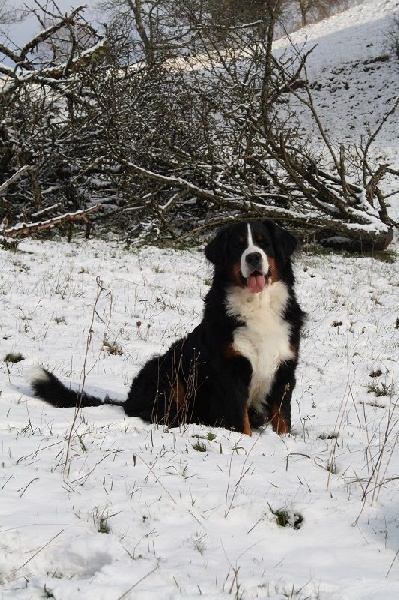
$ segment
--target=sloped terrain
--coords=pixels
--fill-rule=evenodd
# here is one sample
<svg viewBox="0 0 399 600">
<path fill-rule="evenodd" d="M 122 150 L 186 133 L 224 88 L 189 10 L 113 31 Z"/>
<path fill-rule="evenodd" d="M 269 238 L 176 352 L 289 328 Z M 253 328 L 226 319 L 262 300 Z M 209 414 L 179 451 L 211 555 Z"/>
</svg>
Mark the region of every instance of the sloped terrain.
<svg viewBox="0 0 399 600">
<path fill-rule="evenodd" d="M 399 61 L 389 49 L 389 34 L 394 26 L 394 17 L 398 14 L 399 6 L 395 0 L 387 0 L 382 2 L 372 1 L 363 3 L 343 13 L 334 16 L 329 19 L 302 29 L 292 34 L 289 41 L 285 39 L 278 40 L 275 45 L 276 52 L 306 52 L 314 48 L 307 60 L 307 77 L 312 89 L 314 104 L 335 151 L 341 143 L 349 146 L 355 157 L 359 148 L 377 128 L 384 116 L 393 106 L 399 94 Z M 397 170 L 399 166 L 397 147 L 399 136 L 399 120 L 397 110 L 386 122 L 371 148 L 370 157 L 381 162 L 385 162 Z M 295 99 L 291 99 L 292 106 L 300 116 L 301 130 L 304 135 L 311 134 L 314 140 L 314 149 L 316 153 L 320 135 L 307 110 Z M 393 192 L 398 188 L 397 179 L 393 177 L 387 180 L 388 189 Z M 395 219 L 399 213 L 395 203 L 392 208 Z"/>
</svg>

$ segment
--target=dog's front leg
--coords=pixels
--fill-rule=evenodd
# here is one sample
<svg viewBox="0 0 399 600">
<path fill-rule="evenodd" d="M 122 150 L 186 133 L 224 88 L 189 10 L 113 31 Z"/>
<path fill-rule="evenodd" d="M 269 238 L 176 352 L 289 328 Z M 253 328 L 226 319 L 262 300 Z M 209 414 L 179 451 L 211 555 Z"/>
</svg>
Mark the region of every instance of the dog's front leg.
<svg viewBox="0 0 399 600">
<path fill-rule="evenodd" d="M 234 408 L 233 406 L 230 414 L 233 422 L 227 426 L 230 428 L 250 436 L 252 435 L 252 430 L 248 410 L 248 392 L 252 371 L 249 361 L 241 355 L 236 353 L 228 357 L 227 366 L 229 387 L 231 387 L 230 396 L 233 400 Z M 228 414 L 226 413 L 226 421 Z"/>
<path fill-rule="evenodd" d="M 246 385 L 241 381 L 239 381 L 230 375 L 228 380 L 229 384 L 225 388 L 223 395 L 225 402 L 224 410 L 225 418 L 225 424 L 226 428 L 248 435 L 252 435 L 252 431 L 249 418 L 247 402 L 248 394 Z"/>
<path fill-rule="evenodd" d="M 276 375 L 275 380 L 267 400 L 267 417 L 268 421 L 272 426 L 274 431 L 280 435 L 290 433 L 291 429 L 291 398 L 295 386 L 294 365 L 289 362 L 281 365 Z"/>
</svg>

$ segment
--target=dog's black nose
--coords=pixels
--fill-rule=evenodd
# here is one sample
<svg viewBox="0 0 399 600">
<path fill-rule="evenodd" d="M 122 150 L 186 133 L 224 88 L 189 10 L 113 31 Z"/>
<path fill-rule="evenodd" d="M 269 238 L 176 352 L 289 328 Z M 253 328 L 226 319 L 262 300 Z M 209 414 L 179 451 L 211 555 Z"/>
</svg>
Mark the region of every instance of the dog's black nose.
<svg viewBox="0 0 399 600">
<path fill-rule="evenodd" d="M 260 252 L 252 252 L 248 254 L 247 254 L 245 258 L 246 262 L 251 269 L 260 271 L 262 266 L 262 256 Z"/>
</svg>

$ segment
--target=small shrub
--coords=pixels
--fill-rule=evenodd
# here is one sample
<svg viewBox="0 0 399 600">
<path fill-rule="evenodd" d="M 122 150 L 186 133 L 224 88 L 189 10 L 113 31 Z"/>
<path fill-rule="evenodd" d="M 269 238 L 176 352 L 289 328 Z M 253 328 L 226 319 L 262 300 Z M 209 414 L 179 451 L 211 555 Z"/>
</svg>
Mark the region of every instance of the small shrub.
<svg viewBox="0 0 399 600">
<path fill-rule="evenodd" d="M 198 440 L 195 444 L 192 444 L 193 449 L 199 452 L 205 452 L 207 451 L 207 447 L 205 443 Z"/>
<path fill-rule="evenodd" d="M 19 241 L 2 237 L 0 237 L 0 247 L 5 250 L 10 251 L 17 252 L 18 248 Z"/>
<path fill-rule="evenodd" d="M 56 324 L 62 324 L 60 323 L 66 324 L 66 320 L 65 317 L 55 317 L 54 320 Z"/>
<path fill-rule="evenodd" d="M 16 364 L 20 362 L 26 358 L 20 353 L 9 353 L 4 357 L 4 361 L 7 365 L 10 364 Z"/>
<path fill-rule="evenodd" d="M 372 378 L 376 378 L 381 376 L 382 374 L 382 373 L 381 369 L 377 368 L 379 369 L 372 370 L 369 375 Z"/>
<path fill-rule="evenodd" d="M 46 598 L 55 598 L 52 591 L 46 587 L 46 585 L 45 583 L 43 591 L 45 599 Z"/>
<path fill-rule="evenodd" d="M 104 514 L 104 512 L 100 513 L 97 508 L 93 511 L 93 520 L 98 532 L 98 533 L 109 534 L 111 529 L 110 530 L 110 526 L 108 523 L 108 515 Z"/>
<path fill-rule="evenodd" d="M 120 356 L 123 355 L 123 350 L 121 346 L 118 342 L 108 340 L 106 336 L 104 336 L 103 345 L 103 350 L 107 352 L 110 355 Z"/>
<path fill-rule="evenodd" d="M 4 357 L 4 361 L 7 369 L 8 377 L 10 380 L 11 373 L 10 368 L 10 364 L 16 364 L 20 362 L 26 358 L 21 354 L 19 353 L 9 353 Z"/>
<path fill-rule="evenodd" d="M 272 513 L 276 518 L 276 523 L 281 527 L 290 527 L 297 530 L 301 528 L 303 523 L 303 516 L 299 513 L 285 509 L 273 509 L 269 504 L 269 507 Z"/>
<path fill-rule="evenodd" d="M 367 391 L 370 393 L 374 393 L 377 397 L 386 396 L 392 396 L 392 395 L 394 391 L 394 387 L 392 383 L 390 384 L 384 383 L 386 382 L 381 382 L 373 381 L 372 383 L 368 385 Z"/>
<path fill-rule="evenodd" d="M 201 534 L 197 532 L 193 535 L 192 539 L 193 543 L 194 549 L 200 553 L 202 555 L 204 554 L 206 550 L 206 546 L 205 542 L 206 534 Z"/>
</svg>

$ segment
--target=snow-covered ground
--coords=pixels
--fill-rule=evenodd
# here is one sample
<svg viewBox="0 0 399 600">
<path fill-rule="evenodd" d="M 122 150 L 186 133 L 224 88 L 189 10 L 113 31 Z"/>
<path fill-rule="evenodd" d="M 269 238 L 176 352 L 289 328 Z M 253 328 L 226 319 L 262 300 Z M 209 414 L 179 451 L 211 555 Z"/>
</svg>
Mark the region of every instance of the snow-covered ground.
<svg viewBox="0 0 399 600">
<path fill-rule="evenodd" d="M 21 241 L 18 252 L 0 249 L 0 449 L 0 599 L 190 600 L 201 596 L 209 600 L 242 599 L 396 600 L 399 596 L 399 277 L 397 244 L 393 246 L 392 262 L 301 252 L 296 257 L 297 290 L 301 304 L 308 313 L 293 404 L 293 434 L 278 437 L 268 428 L 249 437 L 215 428 L 193 426 L 169 431 L 126 418 L 118 408 L 109 406 L 81 411 L 54 409 L 33 398 L 25 375 L 29 366 L 38 363 L 55 371 L 65 382 L 84 386 L 88 392 L 124 399 L 133 376 L 147 358 L 162 351 L 199 321 L 211 272 L 201 252 L 124 247 L 123 242 L 73 239 L 72 243 Z M 323 84 L 317 101 L 324 103 L 337 139 L 362 130 L 361 125 L 383 111 L 378 92 L 387 100 L 399 90 L 399 62 L 382 60 L 377 71 L 364 70 L 372 47 L 381 55 L 382 35 L 399 3 L 374 0 L 306 30 L 307 40 L 320 44 L 309 67 L 313 80 Z M 399 131 L 397 115 L 381 133 L 379 149 L 397 161 Z M 340 85 L 335 91 L 323 83 L 345 68 L 354 98 Z M 398 196 L 391 198 L 394 216 L 399 216 Z"/>
<path fill-rule="evenodd" d="M 390 48 L 391 40 L 390 33 L 394 30 L 399 37 L 398 26 L 393 21 L 399 18 L 399 0 L 369 0 L 317 24 L 306 27 L 275 43 L 276 54 L 298 52 L 303 54 L 313 49 L 308 57 L 306 74 L 311 86 L 314 105 L 321 118 L 324 128 L 337 155 L 341 143 L 346 146 L 347 155 L 352 155 L 355 164 L 361 148 L 378 128 L 384 116 L 393 106 L 399 95 L 399 62 Z M 369 154 L 370 162 L 386 163 L 399 170 L 398 142 L 399 138 L 399 114 L 398 109 L 387 121 L 372 145 Z M 302 134 L 313 136 L 315 153 L 319 152 L 317 141 L 321 136 L 308 110 L 303 108 L 292 96 L 290 106 L 299 114 Z M 386 184 L 390 193 L 398 189 L 397 178 L 387 178 Z M 399 218 L 399 201 L 394 208 L 395 218 Z"/>
<path fill-rule="evenodd" d="M 195 426 L 168 431 L 126 417 L 115 406 L 83 410 L 75 420 L 74 410 L 50 408 L 32 397 L 24 377 L 28 366 L 39 362 L 58 373 L 63 380 L 85 385 L 86 390 L 124 399 L 133 374 L 149 356 L 162 350 L 199 320 L 210 272 L 201 253 L 153 249 L 127 250 L 117 243 L 77 240 L 70 244 L 24 241 L 18 253 L 0 250 L 0 334 L 2 342 L 1 370 L 0 573 L 3 599 L 55 597 L 59 600 L 81 598 L 187 599 L 201 595 L 207 598 L 397 598 L 399 593 L 399 513 L 398 378 L 398 305 L 399 275 L 395 265 L 370 259 L 301 254 L 295 259 L 299 299 L 308 313 L 293 409 L 294 434 L 280 438 L 268 428 L 250 438 L 221 429 Z M 298 514 L 304 519 L 299 529 L 277 525 L 277 511 L 287 511 L 292 522 Z M 5 364 L 5 356 L 23 354 L 21 362 Z"/>
</svg>

